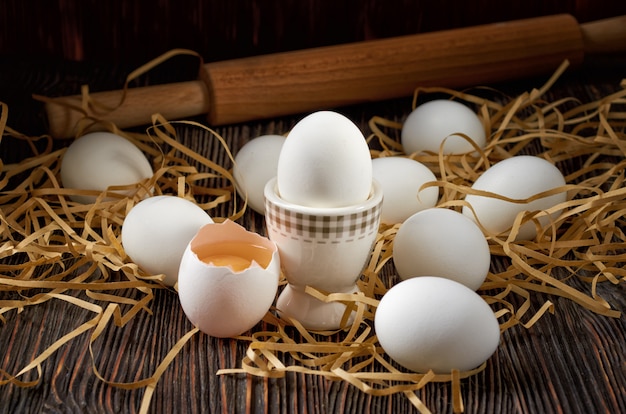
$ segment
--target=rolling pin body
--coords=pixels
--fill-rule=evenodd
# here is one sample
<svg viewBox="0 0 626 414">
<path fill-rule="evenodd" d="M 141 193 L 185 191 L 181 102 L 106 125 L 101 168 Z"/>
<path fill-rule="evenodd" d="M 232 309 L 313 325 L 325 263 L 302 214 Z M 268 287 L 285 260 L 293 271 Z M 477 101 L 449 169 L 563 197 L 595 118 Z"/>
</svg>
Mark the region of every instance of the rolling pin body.
<svg viewBox="0 0 626 414">
<path fill-rule="evenodd" d="M 114 110 L 95 117 L 112 121 L 120 128 L 149 124 L 153 113 L 161 113 L 166 119 L 173 120 L 208 113 L 209 124 L 220 125 L 339 107 L 345 105 L 410 96 L 417 86 L 443 86 L 451 88 L 492 83 L 552 72 L 567 58 L 574 66 L 583 60 L 585 40 L 579 24 L 571 15 L 555 15 L 479 26 L 266 55 L 205 64 L 201 69 L 200 80 L 171 84 L 128 89 L 125 101 Z M 80 106 L 81 96 L 54 98 L 46 104 L 50 134 L 60 138 L 74 135 L 77 122 L 84 114 L 71 109 L 67 105 Z M 109 106 L 119 104 L 121 91 L 92 93 L 93 100 Z"/>
<path fill-rule="evenodd" d="M 456 87 L 488 83 L 530 76 L 555 70 L 567 58 L 575 65 L 583 60 L 583 49 L 581 33 L 577 22 L 569 15 L 554 16 L 414 35 L 255 57 L 209 64 L 204 67 L 206 81 L 211 92 L 209 118 L 210 124 L 227 124 L 309 111 L 314 109 L 331 108 L 368 101 L 375 101 L 411 95 L 417 86 L 437 86 Z"/>
</svg>

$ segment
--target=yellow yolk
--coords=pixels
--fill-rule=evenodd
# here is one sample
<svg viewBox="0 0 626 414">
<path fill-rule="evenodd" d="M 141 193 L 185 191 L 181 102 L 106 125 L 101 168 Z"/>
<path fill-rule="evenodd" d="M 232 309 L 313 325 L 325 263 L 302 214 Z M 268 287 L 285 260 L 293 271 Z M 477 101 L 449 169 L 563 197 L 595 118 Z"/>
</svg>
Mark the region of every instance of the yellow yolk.
<svg viewBox="0 0 626 414">
<path fill-rule="evenodd" d="M 211 264 L 215 266 L 230 266 L 234 271 L 239 272 L 244 270 L 251 266 L 251 260 L 239 256 L 224 254 L 219 255 L 214 255 L 208 256 L 203 258 L 202 261 L 208 264 Z"/>
<path fill-rule="evenodd" d="M 262 246 L 244 243 L 228 242 L 223 243 L 206 245 L 202 247 L 202 252 L 197 252 L 199 256 L 204 263 L 211 264 L 215 266 L 230 266 L 234 272 L 240 272 L 250 267 L 252 261 L 257 262 L 261 267 L 266 268 L 271 260 L 272 255 L 272 251 Z"/>
</svg>

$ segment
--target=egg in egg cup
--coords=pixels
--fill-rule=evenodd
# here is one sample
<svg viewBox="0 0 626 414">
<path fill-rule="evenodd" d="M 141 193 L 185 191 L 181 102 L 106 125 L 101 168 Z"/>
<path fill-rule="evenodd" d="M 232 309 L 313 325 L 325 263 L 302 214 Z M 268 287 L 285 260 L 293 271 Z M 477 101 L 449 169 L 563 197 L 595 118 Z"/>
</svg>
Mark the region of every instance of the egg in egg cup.
<svg viewBox="0 0 626 414">
<path fill-rule="evenodd" d="M 344 207 L 317 208 L 290 203 L 281 198 L 277 190 L 276 178 L 268 182 L 265 188 L 266 208 L 265 218 L 269 237 L 278 247 L 283 271 L 288 283 L 278 297 L 276 305 L 279 314 L 296 320 L 309 330 L 332 330 L 341 328 L 341 322 L 347 306 L 339 302 L 324 302 L 306 293 L 305 288 L 309 286 L 326 293 L 354 293 L 358 291 L 356 283 L 368 260 L 378 232 L 383 195 L 381 186 L 374 180 L 369 197 L 362 203 Z"/>
</svg>

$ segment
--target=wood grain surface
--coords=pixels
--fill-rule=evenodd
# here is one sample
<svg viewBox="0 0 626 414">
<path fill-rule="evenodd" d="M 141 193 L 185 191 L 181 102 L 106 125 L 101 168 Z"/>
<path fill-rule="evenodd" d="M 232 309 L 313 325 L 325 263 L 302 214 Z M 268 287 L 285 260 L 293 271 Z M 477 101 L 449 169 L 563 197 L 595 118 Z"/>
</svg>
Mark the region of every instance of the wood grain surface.
<svg viewBox="0 0 626 414">
<path fill-rule="evenodd" d="M 466 413 L 626 413 L 626 317 L 610 318 L 597 315 L 565 299 L 540 295 L 531 304 L 536 310 L 547 298 L 555 303 L 556 314 L 545 316 L 529 330 L 518 325 L 504 332 L 498 349 L 482 372 L 461 382 Z M 294 373 L 279 379 L 263 379 L 241 375 L 215 375 L 218 369 L 237 367 L 246 349 L 246 343 L 197 334 L 188 342 L 158 383 L 152 401 L 150 413 L 412 413 L 416 411 L 402 394 L 385 397 L 374 397 L 363 393 L 347 383 Z M 58 350 L 42 366 L 42 379 L 36 387 L 0 386 L 0 413 L 138 413 L 144 389 L 126 390 L 107 385 L 94 376 L 88 334 L 83 334 Z M 158 290 L 150 308 L 154 314 L 140 313 L 121 329 L 111 324 L 93 346 L 94 366 L 112 381 L 133 381 L 149 376 L 179 338 L 193 328 L 181 310 L 175 291 Z M 80 85 L 86 83 L 102 89 L 114 88 L 124 80 L 128 67 L 121 65 L 102 66 L 63 61 L 48 62 L 0 58 L 0 100 L 10 105 L 10 126 L 31 135 L 45 132 L 45 119 L 40 105 L 30 99 L 30 94 L 64 95 L 78 92 Z M 54 300 L 7 315 L 7 322 L 0 326 L 0 368 L 15 373 L 55 340 L 92 316 L 89 312 L 63 302 Z M 582 101 L 591 101 L 618 89 L 626 68 L 623 59 L 596 63 L 563 76 L 547 95 L 548 99 L 574 95 Z M 270 133 L 284 133 L 301 117 L 294 116 L 220 127 L 218 131 L 235 151 L 254 136 Z M 340 109 L 368 133 L 367 121 L 375 115 L 401 121 L 410 112 L 410 99 L 400 99 Z M 180 138 L 185 144 L 218 162 L 229 164 L 218 145 L 197 129 L 181 127 Z M 434 413 L 452 413 L 450 388 L 448 384 L 431 383 L 417 394 Z M 626 296 L 623 282 L 620 286 L 601 284 L 597 291 L 616 309 L 626 312 Z M 515 83 L 491 85 L 511 95 L 541 84 L 545 79 L 528 79 Z M 241 222 L 252 230 L 264 233 L 263 218 L 249 210 Z M 4 162 L 20 160 L 25 150 L 18 147 L 8 147 L 2 143 L 0 153 Z M 143 82 L 154 83 L 182 76 L 167 69 L 147 77 Z M 589 292 L 590 285 L 572 279 L 576 288 Z M 393 267 L 388 266 L 382 271 L 386 278 L 394 279 Z M 227 215 L 226 205 L 213 215 Z M 494 258 L 493 268 L 504 265 Z M 8 299 L 8 293 L 0 292 L 0 299 Z M 30 372 L 24 380 L 32 379 L 36 373 Z"/>
</svg>

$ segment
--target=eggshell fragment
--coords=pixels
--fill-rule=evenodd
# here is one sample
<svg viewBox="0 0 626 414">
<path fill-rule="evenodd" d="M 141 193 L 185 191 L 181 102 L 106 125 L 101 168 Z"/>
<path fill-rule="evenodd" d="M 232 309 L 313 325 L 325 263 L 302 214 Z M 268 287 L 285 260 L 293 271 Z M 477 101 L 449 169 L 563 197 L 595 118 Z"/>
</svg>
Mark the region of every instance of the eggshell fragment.
<svg viewBox="0 0 626 414">
<path fill-rule="evenodd" d="M 471 188 L 485 191 L 517 200 L 529 198 L 540 193 L 566 185 L 565 179 L 556 166 L 544 159 L 536 156 L 521 155 L 506 159 L 495 164 L 485 171 L 474 183 Z M 537 199 L 528 203 L 515 203 L 491 197 L 469 194 L 464 199 L 472 208 L 464 206 L 462 212 L 469 217 L 478 222 L 490 233 L 499 234 L 508 231 L 512 226 L 517 215 L 524 211 L 540 211 L 548 209 L 567 200 L 567 193 L 563 191 L 549 196 Z M 529 240 L 536 236 L 536 224 L 530 221 L 522 225 L 517 236 L 516 240 Z M 561 209 L 548 216 L 539 217 L 538 221 L 543 226 L 549 225 L 551 218 L 556 218 L 560 213 Z"/>
<path fill-rule="evenodd" d="M 437 202 L 439 191 L 437 187 L 420 188 L 426 183 L 436 181 L 436 177 L 432 171 L 422 163 L 409 158 L 392 156 L 390 157 L 376 158 L 372 160 L 373 172 L 373 178 L 382 186 L 384 195 L 381 216 L 381 222 L 389 224 L 401 223 L 415 213 L 426 208 L 434 207 Z"/>
<path fill-rule="evenodd" d="M 311 114 L 299 121 L 289 133 L 279 156 L 277 172 L 277 182 L 279 194 L 285 201 L 302 206 L 326 208 L 331 207 L 345 207 L 361 203 L 368 199 L 372 183 L 372 171 L 371 158 L 368 145 L 360 129 L 348 118 L 338 113 L 330 111 L 319 111 Z"/>
<path fill-rule="evenodd" d="M 456 211 L 444 208 L 429 208 L 416 213 L 407 219 L 400 227 L 394 239 L 393 248 L 393 261 L 399 276 L 403 279 L 422 276 L 436 276 L 451 279 L 463 284 L 473 290 L 480 288 L 488 273 L 491 261 L 490 249 L 487 241 L 481 230 L 471 219 Z"/>
<path fill-rule="evenodd" d="M 252 209 L 261 214 L 265 213 L 265 206 L 264 189 L 265 185 L 268 181 L 276 176 L 279 156 L 286 137 L 279 135 L 263 135 L 255 138 L 246 143 L 239 151 L 236 155 L 233 171 L 237 191 L 242 198 L 247 197 L 248 204 Z"/>
<path fill-rule="evenodd" d="M 152 177 L 153 173 L 152 167 L 146 157 L 133 143 L 118 135 L 107 132 L 93 132 L 80 137 L 70 144 L 62 158 L 60 171 L 61 183 L 65 188 L 103 191 L 112 186 L 130 185 Z M 88 195 L 72 195 L 71 200 L 87 204 L 95 201 L 97 197 Z"/>
<path fill-rule="evenodd" d="M 127 215 L 122 225 L 121 237 L 124 250 L 133 261 L 145 271 L 153 275 L 164 274 L 164 285 L 173 286 L 178 279 L 178 270 L 183 253 L 189 242 L 202 226 L 214 222 L 205 211 L 192 201 L 174 196 L 161 195 L 148 198 L 136 204 Z"/>
<path fill-rule="evenodd" d="M 411 154 L 417 152 L 428 151 L 439 154 L 441 144 L 445 141 L 443 149 L 443 154 L 460 154 L 474 151 L 474 147 L 463 137 L 457 134 L 463 134 L 470 138 L 480 149 L 486 145 L 486 134 L 480 118 L 468 106 L 456 101 L 438 99 L 421 104 L 412 111 L 404 122 L 401 133 L 401 142 L 406 153 Z"/>
<path fill-rule="evenodd" d="M 256 233 L 248 231 L 241 226 L 229 220 L 223 222 L 204 225 L 191 241 L 184 252 L 179 271 L 178 292 L 182 308 L 189 320 L 203 332 L 214 337 L 231 337 L 239 335 L 255 326 L 265 315 L 271 306 L 277 293 L 280 270 L 280 261 L 277 247 L 272 241 Z"/>
<path fill-rule="evenodd" d="M 500 338 L 500 331 L 497 319 L 488 304 L 476 293 L 462 284 L 449 279 L 425 276 L 406 280 L 395 285 L 382 297 L 375 314 L 375 330 L 380 344 L 389 357 L 405 368 L 420 373 L 425 373 L 432 369 L 435 373 L 448 374 L 454 369 L 461 371 L 467 371 L 478 367 L 494 353 L 498 346 Z"/>
</svg>

